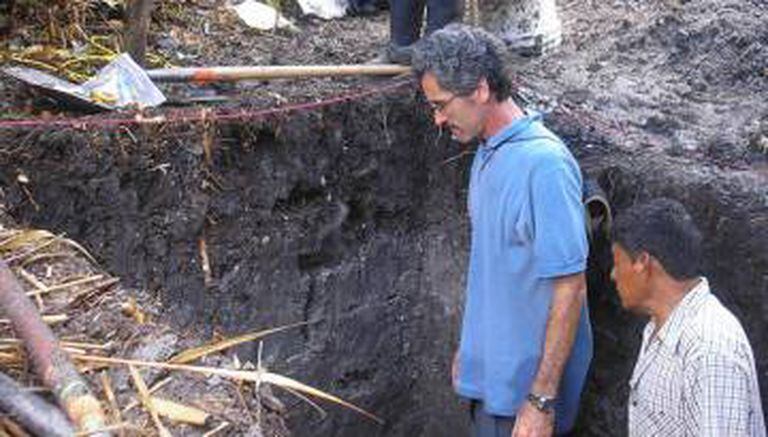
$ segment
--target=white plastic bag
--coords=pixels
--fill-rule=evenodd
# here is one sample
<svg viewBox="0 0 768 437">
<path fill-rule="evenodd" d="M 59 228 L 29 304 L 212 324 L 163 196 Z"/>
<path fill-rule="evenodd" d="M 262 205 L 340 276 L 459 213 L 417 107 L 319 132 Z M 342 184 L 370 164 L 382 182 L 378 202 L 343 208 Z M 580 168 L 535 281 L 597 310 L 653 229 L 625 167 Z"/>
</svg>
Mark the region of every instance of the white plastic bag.
<svg viewBox="0 0 768 437">
<path fill-rule="evenodd" d="M 89 111 L 108 110 L 133 107 L 139 109 L 161 105 L 167 100 L 162 93 L 151 81 L 144 70 L 134 62 L 129 54 L 121 54 L 102 69 L 93 78 L 82 84 L 75 84 L 40 71 L 25 67 L 10 67 L 2 69 L 2 72 L 35 88 L 70 107 L 82 109 Z"/>
<path fill-rule="evenodd" d="M 314 15 L 326 20 L 330 19 L 339 18 L 345 15 L 349 4 L 348 0 L 298 0 L 298 3 L 304 14 Z"/>
<path fill-rule="evenodd" d="M 97 75 L 81 85 L 83 89 L 93 101 L 107 104 L 119 108 L 134 106 L 141 108 L 158 106 L 167 101 L 165 97 L 149 78 L 146 73 L 128 54 L 124 52 L 99 71 Z"/>
<path fill-rule="evenodd" d="M 270 30 L 276 28 L 285 28 L 293 30 L 297 30 L 296 26 L 282 15 L 274 8 L 268 5 L 252 0 L 246 0 L 232 7 L 239 17 L 250 27 L 262 30 Z"/>
</svg>

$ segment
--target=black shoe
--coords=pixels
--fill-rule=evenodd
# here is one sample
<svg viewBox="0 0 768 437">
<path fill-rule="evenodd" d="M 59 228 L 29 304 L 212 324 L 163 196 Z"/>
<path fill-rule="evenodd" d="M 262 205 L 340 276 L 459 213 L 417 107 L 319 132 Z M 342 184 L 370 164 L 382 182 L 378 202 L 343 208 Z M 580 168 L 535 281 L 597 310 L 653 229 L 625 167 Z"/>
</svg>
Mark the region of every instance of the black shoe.
<svg viewBox="0 0 768 437">
<path fill-rule="evenodd" d="M 390 43 L 388 46 L 381 50 L 379 54 L 374 58 L 367 62 L 369 64 L 391 64 L 410 65 L 413 52 L 413 46 L 398 46 Z"/>
</svg>

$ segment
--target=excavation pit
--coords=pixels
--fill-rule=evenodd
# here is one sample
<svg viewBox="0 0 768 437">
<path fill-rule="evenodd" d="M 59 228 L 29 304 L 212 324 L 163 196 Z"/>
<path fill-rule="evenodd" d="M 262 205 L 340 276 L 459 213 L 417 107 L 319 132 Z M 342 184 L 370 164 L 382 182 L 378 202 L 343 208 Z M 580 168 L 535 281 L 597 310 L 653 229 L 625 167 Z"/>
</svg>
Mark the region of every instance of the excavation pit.
<svg viewBox="0 0 768 437">
<path fill-rule="evenodd" d="M 279 82 L 222 87 L 216 91 L 244 97 L 235 106 L 157 110 L 140 118 L 122 113 L 71 119 L 0 120 L 0 214 L 23 226 L 46 229 L 81 242 L 138 302 L 156 302 L 159 317 L 175 334 L 140 338 L 137 347 L 155 359 L 167 359 L 185 338 L 207 339 L 297 322 L 309 324 L 265 339 L 261 359 L 266 367 L 340 396 L 384 418 L 381 426 L 351 411 L 328 405 L 325 418 L 291 395 L 281 395 L 293 435 L 384 436 L 465 436 L 467 415 L 450 388 L 449 363 L 457 341 L 469 244 L 465 197 L 472 149 L 460 147 L 435 128 L 413 81 L 367 81 Z M 766 190 L 768 139 L 767 84 L 768 36 L 758 1 L 707 0 L 670 6 L 666 2 L 572 3 L 561 5 L 566 33 L 565 45 L 556 55 L 514 63 L 515 79 L 532 105 L 544 111 L 546 124 L 566 141 L 589 179 L 598 182 L 618 216 L 640 201 L 663 195 L 682 201 L 706 237 L 703 270 L 723 303 L 741 320 L 753 347 L 764 400 L 768 397 L 768 250 L 768 196 Z M 614 436 L 626 429 L 627 384 L 639 345 L 643 321 L 621 310 L 610 277 L 609 243 L 598 234 L 589 259 L 589 301 L 595 337 L 595 354 L 578 424 L 578 435 Z M 235 32 L 205 42 L 199 53 L 213 63 L 290 62 L 364 62 L 386 33 L 386 16 L 310 25 L 306 41 L 276 33 L 248 39 Z M 232 350 L 241 362 L 257 360 L 258 342 Z M 197 50 L 196 45 L 163 40 L 175 50 Z M 211 6 L 196 19 L 217 18 L 222 12 Z M 86 333 L 105 334 L 98 323 L 82 328 Z M 3 99 L 0 108 L 11 109 L 12 99 Z"/>
<path fill-rule="evenodd" d="M 339 101 L 251 114 L 190 111 L 166 114 L 162 124 L 125 118 L 119 127 L 99 125 L 107 118 L 91 118 L 86 125 L 12 133 L 4 143 L 1 184 L 5 212 L 24 225 L 53 230 L 83 243 L 111 273 L 121 277 L 125 285 L 160 299 L 164 318 L 181 332 L 193 332 L 202 338 L 303 321 L 311 324 L 265 341 L 263 364 L 353 401 L 387 420 L 384 427 L 336 407 L 323 419 L 299 403 L 289 403 L 289 426 L 296 435 L 450 435 L 466 426 L 466 417 L 450 389 L 448 364 L 457 339 L 468 246 L 465 185 L 472 155 L 434 128 L 412 82 L 385 85 L 381 91 Z M 624 150 L 604 125 L 589 126 L 571 111 L 554 110 L 545 119 L 566 140 L 588 176 L 600 183 L 618 215 L 638 201 L 663 194 L 684 201 L 707 237 L 705 267 L 719 297 L 741 318 L 752 342 L 761 377 L 768 369 L 768 352 L 765 345 L 766 310 L 762 301 L 768 268 L 768 215 L 764 186 L 758 171 L 728 171 L 702 162 L 692 166 L 684 159 Z M 621 310 L 608 276 L 610 265 L 606 242 L 598 240 L 590 256 L 589 297 L 596 338 L 596 356 L 579 426 L 586 436 L 624 427 L 627 381 L 639 342 L 641 322 Z M 238 347 L 239 359 L 255 361 L 256 344 Z"/>
</svg>

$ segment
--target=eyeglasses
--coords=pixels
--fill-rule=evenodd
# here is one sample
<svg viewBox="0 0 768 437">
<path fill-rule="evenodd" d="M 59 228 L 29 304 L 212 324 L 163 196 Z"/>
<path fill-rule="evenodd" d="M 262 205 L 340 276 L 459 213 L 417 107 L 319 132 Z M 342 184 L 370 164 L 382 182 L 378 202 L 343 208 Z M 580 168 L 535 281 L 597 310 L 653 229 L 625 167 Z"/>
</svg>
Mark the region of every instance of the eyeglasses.
<svg viewBox="0 0 768 437">
<path fill-rule="evenodd" d="M 439 102 L 427 101 L 427 103 L 431 111 L 435 113 L 443 113 L 446 107 L 456 98 L 460 96 L 457 94 L 453 94 L 450 98 L 444 101 Z"/>
</svg>

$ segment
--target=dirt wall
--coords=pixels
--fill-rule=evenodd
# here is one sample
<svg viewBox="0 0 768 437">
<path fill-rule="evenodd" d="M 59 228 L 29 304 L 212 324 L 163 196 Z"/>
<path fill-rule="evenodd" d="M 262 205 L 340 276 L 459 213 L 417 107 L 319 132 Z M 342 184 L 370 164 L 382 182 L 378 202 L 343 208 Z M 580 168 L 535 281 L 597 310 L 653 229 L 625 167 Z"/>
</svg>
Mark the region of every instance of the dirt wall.
<svg viewBox="0 0 768 437">
<path fill-rule="evenodd" d="M 248 122 L 210 125 L 149 126 L 106 132 L 76 130 L 23 133 L 6 140 L 2 157 L 2 187 L 6 207 L 17 220 L 56 230 L 84 243 L 104 264 L 130 284 L 156 294 L 164 303 L 166 314 L 182 328 L 233 333 L 305 320 L 314 322 L 306 328 L 265 342 L 264 358 L 266 366 L 349 399 L 388 420 L 383 428 L 352 413 L 332 407 L 323 421 L 310 409 L 289 402 L 295 435 L 443 435 L 463 424 L 449 387 L 447 366 L 456 337 L 466 251 L 466 228 L 463 215 L 463 166 L 441 162 L 459 151 L 440 140 L 414 102 L 412 88 L 389 96 Z M 199 241 L 204 240 L 210 265 L 210 279 L 206 281 Z M 241 360 L 256 360 L 254 346 L 239 350 Z M 22 186 L 16 180 L 22 172 L 31 182 Z"/>
<path fill-rule="evenodd" d="M 439 136 L 408 88 L 394 94 L 253 121 L 186 125 L 149 125 L 108 131 L 76 130 L 5 133 L 0 152 L 0 185 L 4 207 L 19 221 L 59 231 L 84 243 L 109 269 L 129 283 L 157 295 L 180 328 L 231 333 L 303 320 L 314 321 L 306 328 L 265 342 L 265 365 L 345 397 L 386 418 L 383 428 L 332 406 L 325 420 L 297 403 L 289 403 L 295 435 L 459 435 L 466 420 L 449 387 L 448 364 L 456 342 L 468 245 L 465 200 L 469 155 Z M 568 140 L 586 172 L 601 182 L 619 214 L 639 200 L 662 194 L 680 199 L 689 207 L 708 238 L 705 270 L 722 300 L 740 317 L 753 343 L 761 378 L 768 372 L 768 350 L 762 337 L 768 326 L 768 309 L 763 301 L 768 273 L 768 199 L 759 175 L 753 171 L 730 171 L 669 156 L 623 150 L 610 135 L 602 135 L 557 112 L 547 122 Z M 626 385 L 637 348 L 642 321 L 621 311 L 608 277 L 606 244 L 593 248 L 590 278 L 590 302 L 596 334 L 596 358 L 580 422 L 582 435 L 613 435 L 625 426 Z M 206 280 L 199 241 L 204 240 L 211 274 Z M 254 359 L 254 346 L 239 350 L 241 360 Z M 19 184 L 18 174 L 24 174 L 30 182 Z"/>
<path fill-rule="evenodd" d="M 768 254 L 765 250 L 768 240 L 768 192 L 766 188 L 766 173 L 759 169 L 720 167 L 711 163 L 675 156 L 674 149 L 663 153 L 653 149 L 630 150 L 622 146 L 620 131 L 582 124 L 585 119 L 562 111 L 556 111 L 547 120 L 548 124 L 569 142 L 587 176 L 597 180 L 607 195 L 616 215 L 645 200 L 661 196 L 677 199 L 685 205 L 705 237 L 705 254 L 700 270 L 709 279 L 714 293 L 740 320 L 751 342 L 754 351 L 763 400 L 768 399 L 768 342 L 765 335 L 768 324 Z M 598 241 L 591 249 L 589 284 L 590 307 L 595 334 L 595 353 L 589 385 L 583 401 L 579 427 L 584 435 L 613 436 L 625 429 L 628 382 L 640 344 L 642 330 L 645 320 L 631 315 L 622 310 L 614 287 L 610 280 L 610 249 L 607 241 Z"/>
</svg>

